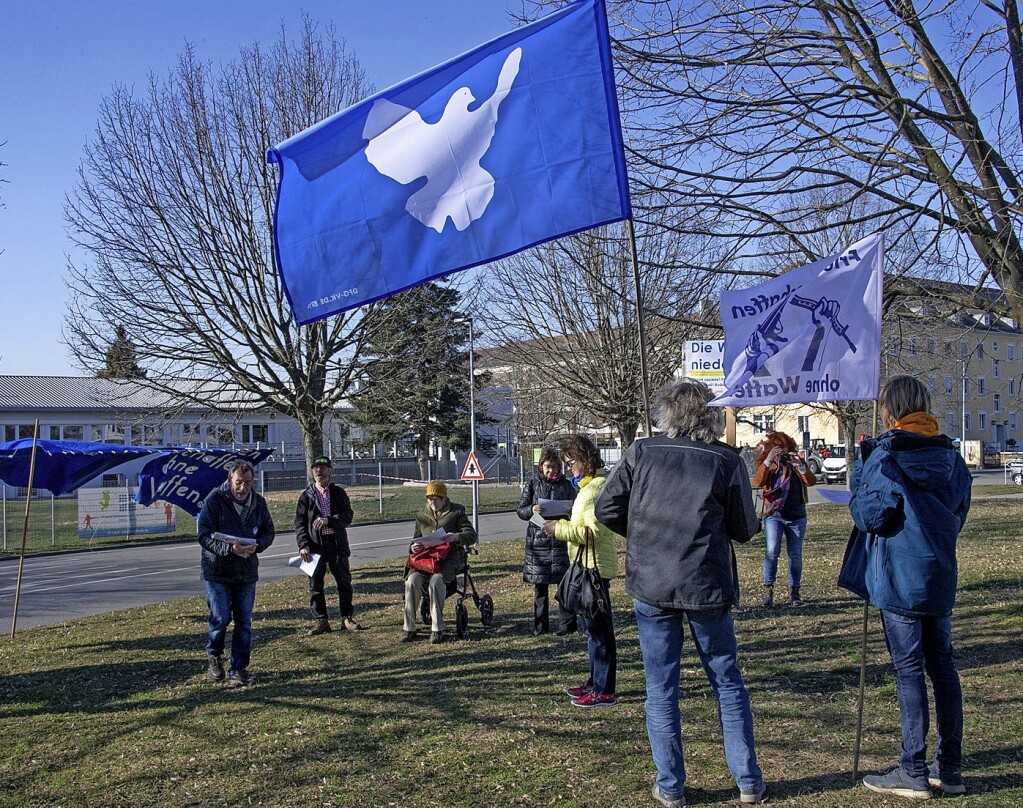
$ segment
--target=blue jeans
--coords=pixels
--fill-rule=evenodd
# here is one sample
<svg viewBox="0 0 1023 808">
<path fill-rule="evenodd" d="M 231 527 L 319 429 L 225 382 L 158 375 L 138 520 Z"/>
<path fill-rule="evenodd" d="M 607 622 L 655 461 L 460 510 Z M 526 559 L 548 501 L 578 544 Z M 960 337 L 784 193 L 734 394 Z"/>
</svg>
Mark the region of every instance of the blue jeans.
<svg viewBox="0 0 1023 808">
<path fill-rule="evenodd" d="M 672 797 L 681 797 L 686 777 L 681 736 L 680 685 L 680 663 L 684 632 L 684 620 L 688 619 L 693 642 L 718 703 L 718 715 L 723 734 L 725 758 L 732 775 L 741 789 L 754 789 L 761 785 L 763 776 L 756 759 L 753 731 L 753 720 L 749 696 L 737 665 L 737 646 L 730 608 L 707 611 L 664 610 L 635 600 L 634 605 L 643 660 L 647 691 L 646 710 L 647 729 L 657 773 L 656 783 L 662 792 Z"/>
<path fill-rule="evenodd" d="M 930 679 L 934 694 L 938 741 L 936 755 L 939 771 L 953 773 L 961 773 L 963 716 L 960 680 L 954 661 L 951 639 L 951 616 L 912 618 L 881 610 L 885 640 L 894 664 L 902 734 L 900 765 L 906 774 L 915 777 L 926 776 L 926 741 L 929 728 L 929 709 L 925 674 Z"/>
<path fill-rule="evenodd" d="M 220 657 L 224 652 L 227 626 L 233 620 L 234 624 L 231 647 L 230 671 L 239 671 L 248 668 L 251 649 L 251 620 L 254 605 L 256 582 L 227 584 L 207 581 L 205 585 L 209 610 L 207 653 Z"/>
<path fill-rule="evenodd" d="M 578 622 L 580 630 L 587 638 L 590 673 L 587 684 L 593 687 L 593 692 L 603 694 L 614 694 L 616 690 L 617 649 L 612 616 L 610 612 L 606 614 L 601 613 L 591 620 L 579 615 Z M 609 580 L 601 578 L 605 599 L 610 605 L 609 588 Z"/>
<path fill-rule="evenodd" d="M 769 516 L 764 523 L 766 546 L 763 567 L 763 586 L 774 586 L 780 554 L 782 537 L 786 539 L 786 550 L 789 561 L 789 588 L 800 587 L 802 568 L 802 546 L 807 524 L 806 517 L 795 520 L 784 519 L 779 516 Z"/>
</svg>

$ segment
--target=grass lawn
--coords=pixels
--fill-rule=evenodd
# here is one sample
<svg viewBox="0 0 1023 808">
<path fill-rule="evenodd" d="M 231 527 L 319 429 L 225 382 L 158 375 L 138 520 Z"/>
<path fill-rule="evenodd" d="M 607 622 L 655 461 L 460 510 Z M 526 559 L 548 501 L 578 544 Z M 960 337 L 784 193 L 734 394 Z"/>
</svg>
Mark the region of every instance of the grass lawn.
<svg viewBox="0 0 1023 808">
<path fill-rule="evenodd" d="M 495 624 L 483 629 L 470 603 L 470 638 L 460 642 L 399 644 L 401 587 L 395 563 L 361 567 L 355 575 L 357 610 L 365 632 L 308 638 L 305 578 L 296 577 L 261 587 L 257 596 L 253 666 L 259 682 L 237 691 L 206 680 L 203 650 L 206 605 L 197 598 L 23 632 L 0 641 L 0 805 L 84 806 L 264 805 L 269 806 L 654 806 L 649 794 L 653 773 L 644 723 L 644 687 L 636 630 L 619 577 L 612 590 L 619 638 L 619 707 L 589 711 L 572 708 L 562 688 L 585 680 L 585 649 L 581 638 L 531 637 L 531 588 L 521 582 L 521 542 L 485 545 L 474 564 L 477 587 L 496 599 Z M 738 550 L 744 597 L 736 616 L 742 665 L 752 694 L 759 754 L 773 805 L 854 807 L 907 804 L 850 785 L 862 604 L 834 586 L 850 522 L 845 508 L 814 505 L 805 550 L 804 608 L 764 610 L 758 607 L 762 539 Z M 965 696 L 966 798 L 944 798 L 945 805 L 1023 806 L 1023 555 L 1020 551 L 1020 503 L 1005 500 L 977 502 L 960 544 L 960 592 L 954 629 Z M 682 675 L 689 804 L 735 804 L 738 794 L 723 761 L 714 698 L 687 642 Z M 876 612 L 871 613 L 867 662 L 867 686 L 861 771 L 878 771 L 896 762 L 900 735 L 894 683 Z"/>
</svg>

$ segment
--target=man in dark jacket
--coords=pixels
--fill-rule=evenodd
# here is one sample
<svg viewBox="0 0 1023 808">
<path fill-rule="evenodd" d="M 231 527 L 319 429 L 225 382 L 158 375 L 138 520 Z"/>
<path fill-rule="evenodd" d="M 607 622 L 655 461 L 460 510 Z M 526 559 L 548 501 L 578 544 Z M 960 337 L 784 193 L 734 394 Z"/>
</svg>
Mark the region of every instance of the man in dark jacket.
<svg viewBox="0 0 1023 808">
<path fill-rule="evenodd" d="M 737 664 L 737 646 L 730 608 L 739 600 L 737 566 L 731 542 L 748 542 L 758 527 L 747 469 L 735 449 L 717 441 L 724 428 L 723 410 L 706 405 L 714 397 L 707 386 L 693 379 L 680 379 L 666 385 L 659 394 L 657 423 L 665 434 L 632 443 L 607 481 L 595 504 L 596 519 L 613 531 L 626 536 L 626 591 L 633 597 L 647 689 L 646 711 L 648 732 L 657 773 L 652 797 L 663 806 L 684 806 L 685 773 L 679 703 L 679 672 L 685 621 L 718 701 L 726 761 L 739 787 L 741 803 L 759 803 L 766 791 L 755 751 L 750 699 Z"/>
<path fill-rule="evenodd" d="M 857 528 L 868 534 L 865 585 L 871 604 L 880 608 L 885 638 L 894 665 L 902 733 L 900 764 L 884 775 L 867 775 L 862 782 L 872 791 L 917 799 L 930 799 L 932 785 L 951 795 L 966 793 L 961 771 L 963 718 L 962 693 L 951 641 L 952 612 L 957 588 L 956 542 L 966 520 L 971 501 L 971 478 L 964 461 L 947 437 L 939 434 L 937 421 L 930 412 L 930 394 L 917 378 L 897 375 L 886 382 L 878 399 L 881 420 L 887 431 L 875 440 L 864 440 L 852 474 L 850 511 Z M 926 741 L 930 725 L 926 678 L 931 679 L 938 738 L 935 762 L 928 766 Z"/>
<path fill-rule="evenodd" d="M 315 624 L 308 634 L 317 635 L 332 631 L 328 618 L 324 588 L 326 573 L 328 568 L 337 583 L 340 606 L 341 628 L 352 631 L 362 629 L 353 616 L 353 591 L 349 560 L 350 552 L 346 529 L 352 523 L 353 513 L 349 497 L 341 486 L 331 483 L 332 463 L 328 457 L 320 456 L 313 461 L 312 470 L 314 481 L 299 497 L 296 509 L 295 524 L 296 539 L 302 559 L 307 562 L 314 556 L 320 556 L 309 582 L 310 605 Z"/>
<path fill-rule="evenodd" d="M 238 461 L 228 468 L 228 480 L 206 498 L 198 519 L 198 540 L 201 546 L 201 577 L 205 583 L 209 613 L 207 650 L 209 675 L 215 681 L 224 681 L 225 674 L 222 662 L 227 626 L 233 620 L 229 683 L 233 685 L 247 685 L 255 680 L 248 670 L 251 648 L 251 621 L 258 575 L 258 554 L 270 546 L 275 538 L 274 525 L 264 499 L 252 489 L 254 469 L 248 461 Z"/>
</svg>

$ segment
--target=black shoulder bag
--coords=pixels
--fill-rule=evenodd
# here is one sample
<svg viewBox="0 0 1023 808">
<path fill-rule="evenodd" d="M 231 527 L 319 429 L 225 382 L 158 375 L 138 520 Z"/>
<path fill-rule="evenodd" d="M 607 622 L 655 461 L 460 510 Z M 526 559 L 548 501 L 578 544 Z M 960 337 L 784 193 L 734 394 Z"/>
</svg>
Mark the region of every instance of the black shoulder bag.
<svg viewBox="0 0 1023 808">
<path fill-rule="evenodd" d="M 598 613 L 609 613 L 610 609 L 598 569 L 585 567 L 582 562 L 585 547 L 594 544 L 594 558 L 596 558 L 592 529 L 586 527 L 587 544 L 579 548 L 572 563 L 559 583 L 555 597 L 561 608 L 587 619 L 593 619 Z"/>
</svg>

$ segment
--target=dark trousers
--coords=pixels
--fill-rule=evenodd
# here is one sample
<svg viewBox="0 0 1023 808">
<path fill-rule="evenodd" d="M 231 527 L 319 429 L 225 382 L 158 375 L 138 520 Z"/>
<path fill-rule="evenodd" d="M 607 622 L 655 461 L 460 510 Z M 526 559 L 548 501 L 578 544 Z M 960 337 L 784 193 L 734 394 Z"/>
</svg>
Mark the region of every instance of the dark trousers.
<svg viewBox="0 0 1023 808">
<path fill-rule="evenodd" d="M 345 619 L 353 616 L 353 595 L 352 580 L 348 557 L 343 555 L 331 555 L 323 553 L 309 582 L 311 612 L 314 619 L 326 619 L 328 615 L 325 594 L 325 577 L 328 569 L 336 580 L 340 606 L 340 618 Z"/>
<path fill-rule="evenodd" d="M 582 633 L 587 637 L 590 672 L 588 684 L 592 686 L 594 692 L 600 694 L 614 694 L 616 690 L 617 649 L 612 616 L 609 612 L 597 614 L 592 620 L 579 615 L 578 619 Z M 609 579 L 601 579 L 606 601 L 610 605 Z"/>
<path fill-rule="evenodd" d="M 549 611 L 550 607 L 549 584 L 534 584 L 534 625 L 537 630 L 549 631 Z M 559 609 L 558 630 L 572 632 L 577 629 L 576 615 Z"/>
</svg>

